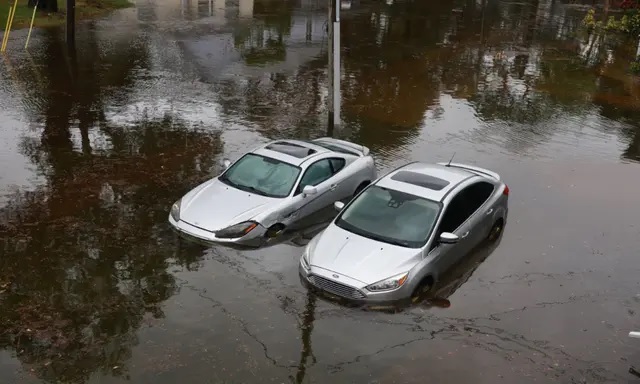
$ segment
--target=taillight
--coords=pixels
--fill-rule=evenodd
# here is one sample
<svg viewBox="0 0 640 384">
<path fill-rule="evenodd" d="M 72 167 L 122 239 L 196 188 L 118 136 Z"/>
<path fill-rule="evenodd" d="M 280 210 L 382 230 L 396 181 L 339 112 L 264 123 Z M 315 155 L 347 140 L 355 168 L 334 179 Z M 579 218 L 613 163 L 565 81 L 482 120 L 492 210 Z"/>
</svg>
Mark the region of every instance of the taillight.
<svg viewBox="0 0 640 384">
<path fill-rule="evenodd" d="M 506 184 L 505 187 L 503 191 L 503 195 L 508 196 L 510 191 L 508 186 Z"/>
</svg>

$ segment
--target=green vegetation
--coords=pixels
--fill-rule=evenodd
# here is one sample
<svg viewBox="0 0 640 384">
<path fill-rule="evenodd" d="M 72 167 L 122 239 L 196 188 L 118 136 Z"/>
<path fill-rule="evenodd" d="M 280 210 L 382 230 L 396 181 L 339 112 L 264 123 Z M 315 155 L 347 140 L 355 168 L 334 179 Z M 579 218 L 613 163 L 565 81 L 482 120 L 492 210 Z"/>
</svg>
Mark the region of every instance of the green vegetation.
<svg viewBox="0 0 640 384">
<path fill-rule="evenodd" d="M 604 29 L 604 30 L 634 35 L 638 35 L 640 32 L 640 10 L 634 9 L 626 11 L 621 17 L 617 18 L 614 16 L 609 16 L 606 22 L 596 20 L 594 9 L 590 9 L 583 20 L 583 25 L 592 30 L 595 29 Z"/>
<path fill-rule="evenodd" d="M 76 0 L 76 17 L 78 20 L 99 17 L 104 15 L 116 9 L 126 8 L 134 5 L 128 0 Z M 64 23 L 66 11 L 66 0 L 58 0 L 59 12 L 55 13 L 51 13 L 38 11 L 34 23 L 34 27 L 40 27 L 60 25 Z M 28 7 L 28 0 L 18 0 L 18 6 L 16 10 L 12 26 L 12 30 L 28 27 L 33 13 L 33 9 Z M 0 3 L 0 18 L 2 27 L 4 32 L 9 11 L 9 7 L 14 5 L 14 0 L 5 0 Z"/>
<path fill-rule="evenodd" d="M 591 32 L 599 30 L 623 34 L 628 36 L 637 37 L 640 33 L 640 9 L 636 8 L 625 10 L 621 17 L 616 18 L 615 16 L 609 16 L 605 22 L 596 19 L 596 14 L 594 9 L 590 9 L 581 23 Z M 640 55 L 631 62 L 629 69 L 633 74 L 640 74 Z"/>
</svg>

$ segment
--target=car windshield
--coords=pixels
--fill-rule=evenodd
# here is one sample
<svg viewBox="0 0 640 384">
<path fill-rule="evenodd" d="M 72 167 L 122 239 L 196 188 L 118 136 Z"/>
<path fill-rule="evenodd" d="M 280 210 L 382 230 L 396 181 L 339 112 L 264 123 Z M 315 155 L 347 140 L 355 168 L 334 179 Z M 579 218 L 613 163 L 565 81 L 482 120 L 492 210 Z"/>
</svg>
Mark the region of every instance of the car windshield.
<svg viewBox="0 0 640 384">
<path fill-rule="evenodd" d="M 373 185 L 366 190 L 342 212 L 336 221 L 336 225 L 351 232 L 379 241 L 410 248 L 419 248 L 425 244 L 436 222 L 441 206 L 438 202 L 433 201 L 400 191 L 380 187 Z"/>
<path fill-rule="evenodd" d="M 224 174 L 219 177 L 219 180 L 235 188 L 270 197 L 282 198 L 289 195 L 301 170 L 299 167 L 269 157 L 253 154 L 246 154 L 229 168 Z"/>
</svg>

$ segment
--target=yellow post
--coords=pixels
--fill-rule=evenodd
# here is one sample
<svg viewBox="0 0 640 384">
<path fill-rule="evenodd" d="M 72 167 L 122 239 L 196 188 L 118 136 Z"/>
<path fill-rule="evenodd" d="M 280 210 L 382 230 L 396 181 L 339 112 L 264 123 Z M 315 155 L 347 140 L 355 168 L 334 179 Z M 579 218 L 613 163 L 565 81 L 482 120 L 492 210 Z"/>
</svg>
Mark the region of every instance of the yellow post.
<svg viewBox="0 0 640 384">
<path fill-rule="evenodd" d="M 9 12 L 8 12 L 6 25 L 5 30 L 3 36 L 2 43 L 0 47 L 0 52 L 4 52 L 5 42 L 7 39 L 7 35 L 9 27 L 9 24 L 13 8 L 11 5 L 9 8 Z"/>
<path fill-rule="evenodd" d="M 4 43 L 2 48 L 2 52 L 6 51 L 6 46 L 8 42 L 8 39 L 12 25 L 12 24 L 17 6 L 18 0 L 15 0 L 12 12 L 10 12 L 10 17 L 8 25 L 8 28 L 5 33 L 5 38 Z"/>
<path fill-rule="evenodd" d="M 16 14 L 16 10 L 18 7 L 18 0 L 16 0 L 13 4 L 13 9 L 11 13 L 11 18 L 9 21 L 9 28 L 7 31 L 7 37 L 4 42 L 4 49 L 2 50 L 3 52 L 7 50 L 7 44 L 9 41 L 9 33 L 11 33 L 11 27 L 13 24 L 13 18 Z"/>
<path fill-rule="evenodd" d="M 27 38 L 25 45 L 25 50 L 27 49 L 30 38 L 31 35 L 34 22 L 37 8 L 37 2 L 35 6 L 34 5 L 34 10 L 32 16 L 31 23 L 30 21 L 30 26 Z"/>
</svg>

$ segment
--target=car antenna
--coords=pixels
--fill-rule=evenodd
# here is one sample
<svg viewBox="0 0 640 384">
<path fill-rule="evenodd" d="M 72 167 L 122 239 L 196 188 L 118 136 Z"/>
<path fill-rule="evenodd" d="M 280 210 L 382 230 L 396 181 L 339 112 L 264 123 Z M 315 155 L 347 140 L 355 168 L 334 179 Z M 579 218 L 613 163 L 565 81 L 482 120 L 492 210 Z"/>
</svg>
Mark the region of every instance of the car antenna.
<svg viewBox="0 0 640 384">
<path fill-rule="evenodd" d="M 449 167 L 456 153 L 455 151 L 452 156 L 446 166 Z"/>
</svg>

